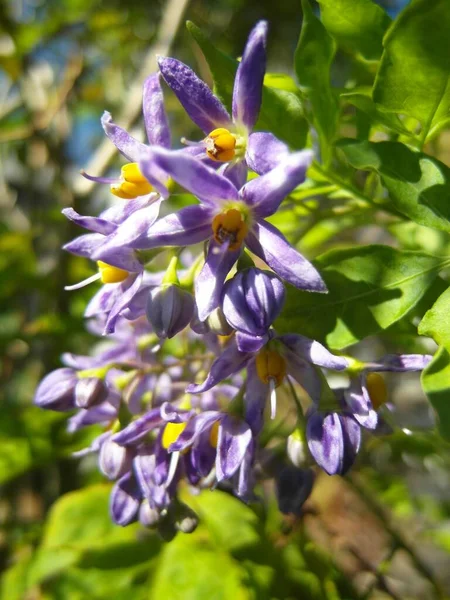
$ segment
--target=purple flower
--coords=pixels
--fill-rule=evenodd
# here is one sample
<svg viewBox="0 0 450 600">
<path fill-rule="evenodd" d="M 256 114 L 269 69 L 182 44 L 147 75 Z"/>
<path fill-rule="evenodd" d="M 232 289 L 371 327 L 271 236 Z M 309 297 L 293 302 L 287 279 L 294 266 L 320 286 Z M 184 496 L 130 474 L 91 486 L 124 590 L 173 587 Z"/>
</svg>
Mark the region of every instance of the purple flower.
<svg viewBox="0 0 450 600">
<path fill-rule="evenodd" d="M 285 298 L 284 286 L 277 276 L 267 271 L 255 268 L 251 268 L 240 272 L 224 284 L 222 298 L 222 306 L 224 314 L 229 324 L 237 331 L 236 338 L 238 349 L 245 352 L 251 352 L 258 351 L 269 339 L 268 332 L 273 322 L 281 311 Z"/>
<path fill-rule="evenodd" d="M 154 288 L 149 293 L 147 301 L 146 310 L 147 317 L 158 337 L 163 338 L 172 338 L 186 327 L 194 316 L 194 299 L 192 295 L 175 284 L 164 284 Z"/>
<path fill-rule="evenodd" d="M 374 362 L 364 363 L 358 375 L 352 378 L 349 387 L 344 393 L 345 402 L 351 412 L 358 423 L 365 428 L 373 430 L 377 428 L 379 419 L 377 410 L 387 401 L 387 392 L 383 377 L 378 372 L 407 372 L 423 370 L 432 359 L 431 355 L 410 354 L 412 355 L 387 355 Z"/>
<path fill-rule="evenodd" d="M 304 180 L 306 168 L 311 159 L 311 152 L 301 152 L 293 154 L 267 174 L 250 181 L 238 190 L 232 182 L 197 160 L 179 151 L 172 152 L 154 148 L 149 154 L 149 164 L 156 164 L 167 171 L 174 179 L 199 198 L 201 204 L 186 207 L 159 220 L 145 232 L 129 227 L 126 222 L 97 249 L 94 258 L 108 262 L 123 247 L 146 249 L 168 246 L 184 246 L 209 240 L 209 247 L 205 263 L 195 282 L 196 301 L 200 320 L 204 321 L 219 304 L 224 281 L 228 273 L 238 258 L 244 245 L 265 262 L 281 277 L 298 288 L 324 293 L 327 289 L 318 272 L 284 237 L 275 227 L 264 219 L 275 212 L 285 196 Z"/>
<path fill-rule="evenodd" d="M 97 261 L 99 273 L 75 285 L 65 287 L 70 290 L 77 289 L 99 279 L 105 284 L 92 300 L 86 309 L 85 316 L 89 317 L 101 313 L 107 314 L 104 333 L 108 334 L 114 332 L 115 327 L 118 317 L 130 308 L 137 294 L 143 289 L 148 289 L 149 283 L 153 283 L 153 278 L 144 273 L 144 268 L 135 251 L 126 247 L 118 247 L 110 255 L 108 263 Z M 120 217 L 117 216 L 117 212 L 109 209 L 97 217 L 88 217 L 80 215 L 70 208 L 63 210 L 63 214 L 72 221 L 92 232 L 78 237 L 65 245 L 64 249 L 74 254 L 91 259 L 97 248 L 103 244 L 118 228 L 118 222 L 128 227 L 145 231 L 155 222 L 159 213 L 160 200 L 147 204 L 135 203 L 134 209 L 129 209 L 124 216 L 124 211 L 120 211 Z M 133 310 L 130 318 L 137 318 L 142 312 Z"/>
<path fill-rule="evenodd" d="M 198 143 L 187 142 L 194 148 L 199 148 L 212 160 L 228 163 L 222 172 L 240 187 L 246 180 L 247 166 L 259 174 L 265 174 L 289 154 L 288 147 L 269 132 L 252 133 L 260 111 L 263 83 L 266 65 L 266 53 L 267 23 L 260 20 L 250 34 L 235 78 L 232 103 L 232 118 L 224 106 L 203 81 L 199 79 L 191 69 L 181 62 L 172 58 L 159 58 L 159 65 L 162 76 L 176 95 L 191 119 L 207 136 L 204 140 Z"/>
</svg>

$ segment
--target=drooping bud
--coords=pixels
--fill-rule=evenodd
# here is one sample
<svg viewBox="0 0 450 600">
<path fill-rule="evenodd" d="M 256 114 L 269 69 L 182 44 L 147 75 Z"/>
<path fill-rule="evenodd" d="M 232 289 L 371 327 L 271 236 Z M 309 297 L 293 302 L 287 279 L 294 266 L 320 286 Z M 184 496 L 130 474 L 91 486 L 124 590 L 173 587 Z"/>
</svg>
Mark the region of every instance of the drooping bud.
<svg viewBox="0 0 450 600">
<path fill-rule="evenodd" d="M 99 455 L 99 467 L 103 474 L 111 480 L 115 480 L 119 478 L 129 471 L 130 471 L 134 454 L 132 448 L 119 445 L 110 439 L 108 439 L 102 444 Z"/>
<path fill-rule="evenodd" d="M 104 381 L 96 377 L 85 377 L 78 380 L 74 390 L 75 404 L 80 408 L 89 408 L 103 402 L 108 397 L 108 389 Z"/>
<path fill-rule="evenodd" d="M 178 502 L 174 511 L 175 528 L 183 533 L 193 533 L 197 527 L 199 522 L 197 514 L 189 507 L 185 504 L 181 502 Z"/>
<path fill-rule="evenodd" d="M 292 466 L 287 466 L 282 469 L 277 478 L 276 483 L 276 491 L 279 509 L 283 514 L 293 514 L 297 516 L 301 515 L 303 505 L 310 495 L 313 487 L 314 479 L 314 474 L 312 470 L 299 469 Z"/>
<path fill-rule="evenodd" d="M 217 128 L 210 133 L 205 139 L 206 152 L 209 158 L 216 161 L 226 162 L 231 160 L 235 157 L 236 137 L 225 128 Z"/>
<path fill-rule="evenodd" d="M 106 284 L 115 283 L 120 283 L 124 281 L 129 275 L 127 271 L 114 266 L 108 264 L 102 261 L 97 261 L 98 266 L 102 283 Z"/>
<path fill-rule="evenodd" d="M 193 295 L 174 284 L 164 284 L 151 290 L 148 297 L 146 311 L 147 317 L 158 337 L 165 339 L 173 337 L 187 326 L 191 320 L 194 314 L 194 300 Z"/>
<path fill-rule="evenodd" d="M 275 274 L 256 268 L 250 268 L 238 273 L 230 280 L 225 283 L 223 294 L 223 311 L 228 322 L 236 331 L 253 336 L 263 336 L 267 333 L 273 322 L 278 316 L 283 306 L 285 298 L 285 291 L 282 282 Z"/>
<path fill-rule="evenodd" d="M 75 402 L 74 391 L 78 380 L 75 371 L 69 368 L 60 368 L 47 375 L 40 383 L 36 391 L 34 399 L 34 403 L 42 408 L 58 411 L 66 411 L 75 407 Z"/>
<path fill-rule="evenodd" d="M 127 473 L 115 484 L 112 490 L 110 498 L 110 511 L 112 519 L 117 525 L 125 526 L 136 520 L 141 499 L 141 495 L 137 484 L 131 473 Z"/>
<path fill-rule="evenodd" d="M 157 510 L 151 507 L 147 499 L 144 499 L 141 504 L 139 511 L 139 520 L 142 525 L 146 527 L 155 527 L 161 519 L 161 513 Z"/>
<path fill-rule="evenodd" d="M 153 188 L 146 178 L 142 174 L 137 163 L 128 163 L 122 167 L 120 179 L 117 183 L 113 183 L 110 187 L 111 193 L 120 198 L 125 199 L 133 199 L 139 196 L 150 194 Z"/>
<path fill-rule="evenodd" d="M 245 220 L 244 214 L 240 210 L 233 208 L 215 216 L 212 222 L 212 228 L 215 241 L 219 244 L 228 243 L 228 250 L 231 251 L 238 250 L 247 234 L 248 230 L 248 225 Z"/>
</svg>

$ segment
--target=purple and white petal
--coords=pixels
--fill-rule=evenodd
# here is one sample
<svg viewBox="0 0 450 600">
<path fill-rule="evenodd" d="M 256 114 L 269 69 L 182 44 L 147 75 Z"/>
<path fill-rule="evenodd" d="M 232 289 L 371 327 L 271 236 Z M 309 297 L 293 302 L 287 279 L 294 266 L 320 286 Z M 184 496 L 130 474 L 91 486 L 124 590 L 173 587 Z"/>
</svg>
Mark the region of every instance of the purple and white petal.
<svg viewBox="0 0 450 600">
<path fill-rule="evenodd" d="M 259 21 L 250 33 L 241 61 L 238 67 L 235 79 L 233 92 L 232 107 L 233 119 L 236 123 L 245 125 L 248 130 L 252 130 L 257 120 L 261 104 L 263 83 L 266 65 L 266 49 L 268 25 L 266 21 Z"/>
<path fill-rule="evenodd" d="M 164 105 L 164 99 L 162 89 L 160 83 L 160 74 L 157 73 L 150 76 L 145 80 L 143 88 L 143 112 L 148 141 L 152 145 L 157 145 L 167 148 L 171 148 L 171 140 L 170 131 Z"/>
<path fill-rule="evenodd" d="M 330 352 L 321 344 L 317 341 L 298 334 L 287 334 L 276 337 L 295 354 L 300 357 L 317 365 L 328 369 L 339 370 L 345 370 L 349 365 L 348 361 L 343 357 L 334 355 Z"/>
<path fill-rule="evenodd" d="M 307 393 L 315 405 L 318 406 L 321 397 L 322 385 L 321 379 L 316 367 L 296 354 L 288 350 L 283 353 L 283 355 L 287 362 L 287 370 L 289 375 L 294 378 Z"/>
<path fill-rule="evenodd" d="M 201 80 L 197 76 L 188 66 L 175 59 L 161 57 L 158 61 L 161 73 L 166 82 L 175 94 L 191 119 L 195 124 L 207 134 L 219 127 L 230 127 L 231 121 L 229 114 L 223 105 L 214 95 L 206 84 Z"/>
<path fill-rule="evenodd" d="M 344 445 L 344 453 L 343 462 L 340 474 L 343 475 L 352 467 L 360 448 L 361 442 L 361 432 L 360 427 L 352 417 L 341 413 L 340 420 L 342 429 Z"/>
<path fill-rule="evenodd" d="M 71 368 L 59 368 L 47 375 L 40 383 L 35 393 L 34 402 L 38 407 L 59 411 L 66 411 L 75 408 L 75 403 L 74 390 L 78 380 L 76 373 Z"/>
<path fill-rule="evenodd" d="M 233 416 L 227 415 L 222 418 L 219 426 L 216 465 L 216 475 L 219 482 L 225 479 L 231 478 L 240 466 L 251 443 L 253 438 L 252 432 L 249 426 L 243 421 Z"/>
<path fill-rule="evenodd" d="M 145 152 L 147 148 L 145 145 L 137 140 L 124 129 L 113 122 L 111 114 L 109 112 L 105 111 L 101 119 L 101 124 L 107 136 L 121 153 L 131 162 L 138 162 L 143 152 Z"/>
<path fill-rule="evenodd" d="M 116 322 L 122 311 L 126 308 L 140 288 L 142 280 L 142 273 L 135 275 L 131 275 L 121 284 L 122 293 L 114 304 L 109 313 L 107 319 L 104 330 L 105 335 L 113 333 L 115 329 Z"/>
<path fill-rule="evenodd" d="M 244 398 L 245 412 L 245 420 L 250 426 L 254 435 L 258 435 L 261 431 L 264 424 L 264 419 L 263 415 L 269 393 L 269 384 L 264 383 L 260 378 L 257 373 L 255 362 L 253 359 L 247 366 L 247 380 Z"/>
<path fill-rule="evenodd" d="M 136 520 L 141 499 L 141 495 L 135 480 L 131 473 L 126 473 L 115 485 L 112 490 L 110 498 L 110 511 L 112 519 L 117 525 L 126 526 Z"/>
<path fill-rule="evenodd" d="M 84 315 L 87 319 L 98 315 L 109 313 L 112 307 L 117 300 L 121 292 L 120 286 L 116 284 L 104 284 L 92 298 L 86 307 Z"/>
<path fill-rule="evenodd" d="M 238 200 L 239 196 L 238 191 L 232 182 L 228 179 L 203 163 L 203 162 L 181 150 L 171 151 L 165 150 L 161 148 L 152 148 L 147 155 L 149 163 L 153 164 L 168 174 L 178 183 L 206 204 L 215 206 L 220 205 L 225 201 L 234 200 Z"/>
<path fill-rule="evenodd" d="M 219 306 L 224 282 L 226 277 L 239 257 L 241 249 L 229 251 L 226 243 L 220 245 L 211 239 L 209 246 L 207 257 L 204 265 L 197 277 L 195 281 L 195 296 L 199 319 L 202 321 L 206 320 L 210 313 Z"/>
<path fill-rule="evenodd" d="M 245 160 L 239 160 L 236 162 L 226 163 L 217 171 L 222 175 L 231 181 L 237 190 L 241 189 L 247 181 L 247 165 Z"/>
<path fill-rule="evenodd" d="M 185 428 L 178 437 L 176 441 L 171 444 L 169 448 L 170 452 L 176 452 L 181 451 L 190 446 L 205 432 L 210 430 L 213 424 L 222 418 L 221 412 L 213 411 L 206 411 L 193 417 L 188 423 Z"/>
<path fill-rule="evenodd" d="M 391 354 L 383 357 L 377 361 L 365 364 L 364 369 L 367 371 L 387 371 L 398 372 L 421 371 L 426 367 L 433 358 L 431 355 L 413 354 Z"/>
<path fill-rule="evenodd" d="M 113 435 L 112 440 L 118 444 L 126 446 L 134 444 L 146 436 L 148 432 L 164 423 L 160 408 L 153 408 L 145 414 L 129 424 L 124 429 Z"/>
<path fill-rule="evenodd" d="M 275 213 L 279 207 L 284 198 L 300 184 L 304 182 L 307 169 L 312 161 L 313 157 L 312 151 L 304 150 L 289 155 L 273 169 L 260 177 L 251 180 L 241 189 L 240 194 L 246 203 L 251 206 L 258 217 L 266 217 Z"/>
<path fill-rule="evenodd" d="M 118 199 L 118 201 L 112 206 L 102 212 L 99 216 L 104 220 L 109 221 L 117 225 L 120 225 L 134 213 L 141 210 L 147 211 L 150 206 L 160 199 L 159 195 L 153 191 L 152 193 L 129 200 Z M 145 212 L 142 212 L 140 217 L 145 218 L 146 216 Z"/>
<path fill-rule="evenodd" d="M 224 351 L 213 363 L 205 381 L 199 385 L 191 384 L 185 389 L 189 393 L 200 393 L 208 390 L 227 378 L 241 370 L 251 358 L 251 355 L 239 352 L 234 341 L 228 346 Z"/>
<path fill-rule="evenodd" d="M 365 428 L 372 430 L 376 429 L 378 422 L 378 413 L 374 410 L 366 385 L 366 377 L 363 375 L 352 380 L 349 388 L 344 391 L 344 400 L 346 405 L 358 423 Z"/>
<path fill-rule="evenodd" d="M 310 451 L 317 464 L 326 472 L 330 475 L 341 473 L 344 463 L 344 436 L 341 421 L 337 413 L 332 413 L 324 414 L 314 411 L 309 417 L 307 422 L 306 433 L 308 445 Z"/>
<path fill-rule="evenodd" d="M 252 353 L 258 352 L 269 340 L 269 335 L 267 334 L 260 336 L 245 333 L 237 331 L 236 336 L 236 343 L 238 348 L 241 352 Z"/>
<path fill-rule="evenodd" d="M 277 166 L 289 156 L 289 149 L 287 145 L 276 138 L 272 133 L 266 132 L 254 132 L 249 136 L 246 149 L 245 160 L 249 168 L 260 175 L 266 174 Z"/>
<path fill-rule="evenodd" d="M 76 255 L 88 258 L 91 258 L 94 253 L 105 241 L 105 235 L 94 233 L 92 234 L 85 234 L 78 237 L 63 246 L 63 249 Z"/>
<path fill-rule="evenodd" d="M 258 221 L 254 223 L 251 232 L 245 237 L 245 242 L 249 249 L 274 270 L 276 274 L 299 289 L 316 292 L 328 292 L 325 284 L 315 267 L 298 252 L 274 226 L 265 221 Z"/>
<path fill-rule="evenodd" d="M 62 209 L 62 213 L 67 218 L 78 225 L 92 232 L 104 235 L 105 236 L 114 232 L 118 226 L 102 218 L 81 215 L 71 208 Z"/>
</svg>

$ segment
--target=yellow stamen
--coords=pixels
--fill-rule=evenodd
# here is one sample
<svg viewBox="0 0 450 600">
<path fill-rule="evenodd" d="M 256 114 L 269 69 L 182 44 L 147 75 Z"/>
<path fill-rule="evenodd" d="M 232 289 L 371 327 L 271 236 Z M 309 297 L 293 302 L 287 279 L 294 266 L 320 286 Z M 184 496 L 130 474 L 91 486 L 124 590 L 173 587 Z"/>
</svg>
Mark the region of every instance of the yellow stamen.
<svg viewBox="0 0 450 600">
<path fill-rule="evenodd" d="M 161 442 L 164 449 L 168 449 L 172 443 L 176 442 L 181 433 L 183 432 L 187 424 L 188 423 L 168 423 L 165 427 L 163 433 Z"/>
<path fill-rule="evenodd" d="M 248 231 L 248 226 L 244 220 L 242 213 L 236 209 L 231 209 L 214 217 L 212 224 L 214 239 L 220 244 L 230 241 L 228 249 L 230 251 L 239 249 Z"/>
<path fill-rule="evenodd" d="M 122 199 L 131 199 L 151 193 L 153 188 L 146 178 L 142 174 L 137 163 L 128 163 L 122 167 L 121 171 L 120 182 L 110 185 L 111 193 Z"/>
<path fill-rule="evenodd" d="M 368 373 L 366 381 L 366 386 L 373 406 L 376 411 L 386 402 L 388 398 L 387 389 L 383 376 L 378 373 Z"/>
<path fill-rule="evenodd" d="M 106 284 L 111 283 L 119 283 L 123 281 L 128 277 L 129 273 L 125 270 L 119 268 L 108 264 L 102 261 L 96 261 L 101 275 L 101 279 L 102 283 Z"/>
<path fill-rule="evenodd" d="M 213 448 L 217 448 L 218 440 L 219 421 L 216 421 L 212 426 L 210 432 L 209 440 L 211 445 Z"/>
<path fill-rule="evenodd" d="M 275 381 L 277 387 L 281 384 L 286 374 L 286 363 L 284 358 L 277 352 L 273 350 L 262 349 L 258 354 L 256 358 L 256 368 L 258 376 L 264 383 L 268 384 L 271 380 Z"/>
<path fill-rule="evenodd" d="M 206 150 L 208 157 L 216 161 L 226 162 L 231 160 L 235 157 L 236 137 L 224 128 L 219 128 L 214 130 L 205 138 Z"/>
</svg>

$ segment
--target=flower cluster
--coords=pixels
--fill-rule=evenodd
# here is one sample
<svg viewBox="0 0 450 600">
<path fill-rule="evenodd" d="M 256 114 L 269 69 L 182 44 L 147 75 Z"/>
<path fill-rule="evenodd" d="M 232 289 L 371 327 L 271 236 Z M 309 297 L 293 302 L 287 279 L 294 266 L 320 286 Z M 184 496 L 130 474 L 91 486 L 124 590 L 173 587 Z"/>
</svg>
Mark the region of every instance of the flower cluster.
<svg viewBox="0 0 450 600">
<path fill-rule="evenodd" d="M 42 408 L 70 412 L 69 431 L 97 423 L 104 430 L 79 454 L 98 452 L 99 468 L 114 484 L 111 496 L 111 514 L 115 522 L 123 526 L 138 519 L 169 537 L 178 531 L 193 531 L 198 517 L 177 497 L 181 481 L 195 489 L 221 487 L 248 502 L 255 498 L 255 487 L 260 477 L 275 476 L 280 510 L 298 514 L 312 487 L 314 462 L 329 474 L 343 474 L 352 466 L 361 445 L 362 429 L 376 431 L 390 426 L 386 387 L 380 371 L 421 371 L 431 358 L 423 355 L 390 355 L 372 363 L 362 363 L 350 357 L 332 354 L 324 345 L 297 333 L 279 334 L 275 328 L 285 300 L 285 283 L 313 293 L 327 293 L 326 285 L 316 268 L 267 220 L 291 192 L 304 181 L 314 154 L 309 150 L 291 153 L 286 145 L 270 133 L 254 131 L 260 109 L 265 65 L 267 23 L 259 22 L 251 33 L 235 77 L 231 114 L 189 67 L 172 58 L 160 58 L 160 73 L 149 76 L 143 88 L 143 113 L 149 144 L 139 142 L 115 123 L 108 112 L 102 117 L 103 131 L 128 161 L 115 179 L 83 175 L 109 187 L 117 202 L 97 217 L 80 215 L 72 209 L 64 209 L 65 216 L 88 231 L 64 246 L 70 252 L 97 262 L 98 273 L 67 289 L 73 289 L 100 279 L 102 285 L 85 309 L 91 331 L 110 336 L 88 356 L 64 355 L 65 366 L 46 376 L 37 390 L 35 401 Z M 172 149 L 161 83 L 161 76 L 178 98 L 191 119 L 203 132 L 201 142 L 185 142 L 184 149 Z M 261 442 L 277 435 L 270 423 L 282 414 L 291 429 L 283 454 L 268 460 L 271 451 Z M 191 194 L 192 203 L 172 213 L 167 200 L 175 184 Z M 348 387 L 331 390 L 326 377 L 328 371 L 347 372 Z"/>
</svg>

